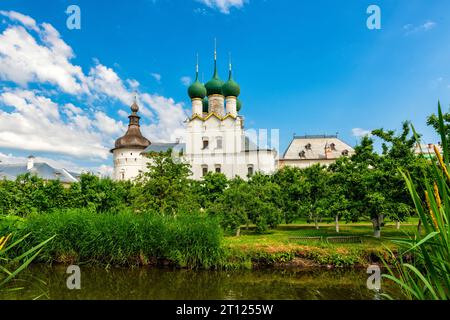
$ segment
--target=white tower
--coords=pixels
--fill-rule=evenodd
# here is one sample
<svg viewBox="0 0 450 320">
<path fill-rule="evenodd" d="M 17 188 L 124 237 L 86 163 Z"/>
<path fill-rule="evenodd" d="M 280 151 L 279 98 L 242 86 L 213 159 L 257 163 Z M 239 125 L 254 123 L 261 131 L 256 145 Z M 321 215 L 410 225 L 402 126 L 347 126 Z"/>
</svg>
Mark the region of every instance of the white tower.
<svg viewBox="0 0 450 320">
<path fill-rule="evenodd" d="M 115 148 L 111 150 L 113 154 L 114 167 L 113 180 L 134 180 L 141 172 L 146 170 L 147 158 L 141 153 L 152 143 L 143 136 L 140 130 L 140 118 L 137 114 L 139 107 L 136 102 L 136 97 L 131 109 L 132 113 L 129 117 L 129 125 L 126 134 L 122 137 L 116 140 L 115 144 Z"/>
</svg>

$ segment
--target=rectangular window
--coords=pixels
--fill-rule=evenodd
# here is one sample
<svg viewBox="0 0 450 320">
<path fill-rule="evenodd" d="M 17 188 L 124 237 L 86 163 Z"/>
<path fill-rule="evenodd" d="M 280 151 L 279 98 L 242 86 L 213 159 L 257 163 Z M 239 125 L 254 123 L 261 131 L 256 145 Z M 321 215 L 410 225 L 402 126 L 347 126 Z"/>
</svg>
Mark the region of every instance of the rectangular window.
<svg viewBox="0 0 450 320">
<path fill-rule="evenodd" d="M 207 166 L 203 166 L 202 169 L 202 176 L 206 176 L 208 173 L 208 167 Z"/>
<path fill-rule="evenodd" d="M 207 140 L 203 140 L 203 150 L 207 149 L 209 145 L 209 141 Z"/>
<path fill-rule="evenodd" d="M 249 166 L 248 169 L 248 176 L 252 176 L 254 174 L 254 170 L 253 166 Z"/>
<path fill-rule="evenodd" d="M 220 166 L 216 166 L 215 171 L 217 173 L 221 173 L 221 167 Z"/>
<path fill-rule="evenodd" d="M 223 148 L 222 137 L 218 137 L 217 140 L 217 149 L 221 149 Z"/>
</svg>

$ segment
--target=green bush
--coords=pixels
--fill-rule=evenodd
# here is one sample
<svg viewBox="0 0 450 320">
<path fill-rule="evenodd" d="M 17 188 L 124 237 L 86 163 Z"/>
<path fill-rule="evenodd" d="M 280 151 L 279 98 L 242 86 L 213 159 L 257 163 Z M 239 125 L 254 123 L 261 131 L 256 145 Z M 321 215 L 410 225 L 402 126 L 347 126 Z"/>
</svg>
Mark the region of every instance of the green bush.
<svg viewBox="0 0 450 320">
<path fill-rule="evenodd" d="M 29 233 L 32 234 L 17 248 L 20 250 L 30 248 L 56 234 L 53 242 L 44 248 L 39 257 L 40 262 L 85 263 L 97 263 L 127 265 L 135 265 L 155 263 L 162 260 L 170 262 L 182 267 L 194 268 L 201 267 L 211 267 L 217 264 L 220 254 L 222 234 L 220 227 L 216 220 L 199 214 L 181 215 L 174 217 L 166 217 L 153 213 L 147 213 L 139 215 L 127 211 L 114 214 L 107 213 L 99 215 L 89 210 L 73 209 L 31 216 L 17 228 L 10 224 L 0 224 L 0 231 L 3 235 L 12 231 L 17 238 Z"/>
</svg>

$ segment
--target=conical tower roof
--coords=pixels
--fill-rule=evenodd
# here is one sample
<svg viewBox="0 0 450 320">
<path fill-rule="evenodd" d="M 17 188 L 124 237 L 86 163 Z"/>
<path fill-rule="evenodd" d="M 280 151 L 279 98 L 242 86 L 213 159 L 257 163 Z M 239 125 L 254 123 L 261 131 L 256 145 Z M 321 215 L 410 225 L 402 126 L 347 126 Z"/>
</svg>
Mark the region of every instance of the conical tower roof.
<svg viewBox="0 0 450 320">
<path fill-rule="evenodd" d="M 110 151 L 112 152 L 117 149 L 131 148 L 146 149 L 152 143 L 148 139 L 143 136 L 140 130 L 140 117 L 136 114 L 139 110 L 139 106 L 135 100 L 131 107 L 132 114 L 129 117 L 129 124 L 128 129 L 125 135 L 116 140 L 115 144 L 115 148 Z"/>
</svg>

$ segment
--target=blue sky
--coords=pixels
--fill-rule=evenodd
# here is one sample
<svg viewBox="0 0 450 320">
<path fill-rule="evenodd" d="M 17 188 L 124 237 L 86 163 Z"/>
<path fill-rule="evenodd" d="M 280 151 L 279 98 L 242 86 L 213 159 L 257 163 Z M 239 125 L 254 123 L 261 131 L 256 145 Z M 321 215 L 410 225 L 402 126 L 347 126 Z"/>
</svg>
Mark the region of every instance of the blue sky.
<svg viewBox="0 0 450 320">
<path fill-rule="evenodd" d="M 235 78 L 241 85 L 243 108 L 247 128 L 262 129 L 280 129 L 280 147 L 283 152 L 294 134 L 338 134 L 351 145 L 357 144 L 359 133 L 378 128 L 397 129 L 403 120 L 411 120 L 428 143 L 438 141 L 433 131 L 425 125 L 426 116 L 436 111 L 438 98 L 446 109 L 450 103 L 450 2 L 442 0 L 429 1 L 421 0 L 370 1 L 352 0 L 327 1 L 249 0 L 167 0 L 99 1 L 10 0 L 0 3 L 0 57 L 0 139 L 0 155 L 3 162 L 20 160 L 31 153 L 58 165 L 76 169 L 86 168 L 107 173 L 113 162 L 107 151 L 114 139 L 123 134 L 133 89 L 139 90 L 145 135 L 152 141 L 173 140 L 178 136 L 190 105 L 183 79 L 194 76 L 196 53 L 200 55 L 200 71 L 206 82 L 212 75 L 214 37 L 218 40 L 219 69 L 222 80 L 227 77 L 228 52 L 232 52 Z M 381 7 L 382 30 L 369 30 L 366 26 L 366 9 L 371 3 Z M 71 3 L 81 7 L 81 30 L 69 30 L 66 26 L 66 9 Z"/>
</svg>

